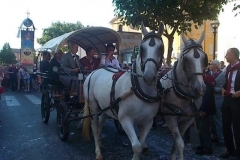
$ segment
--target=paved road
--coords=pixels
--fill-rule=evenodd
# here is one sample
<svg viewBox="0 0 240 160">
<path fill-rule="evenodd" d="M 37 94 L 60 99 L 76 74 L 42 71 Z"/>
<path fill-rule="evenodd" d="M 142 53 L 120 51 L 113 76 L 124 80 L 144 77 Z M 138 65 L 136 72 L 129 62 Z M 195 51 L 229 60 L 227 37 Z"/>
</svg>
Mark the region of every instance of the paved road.
<svg viewBox="0 0 240 160">
<path fill-rule="evenodd" d="M 23 92 L 13 93 L 8 91 L 2 95 L 2 99 L 0 102 L 0 160 L 92 160 L 95 158 L 94 149 L 94 141 L 89 142 L 84 140 L 81 136 L 81 129 L 76 128 L 78 122 L 73 122 L 71 125 L 71 134 L 66 142 L 61 141 L 57 136 L 56 125 L 56 111 L 51 112 L 51 116 L 48 124 L 41 123 L 40 102 L 41 93 L 37 92 L 33 92 L 27 93 Z M 129 140 L 126 136 L 118 134 L 110 118 L 105 125 L 103 131 L 103 144 L 105 148 L 103 155 L 105 160 L 130 160 L 132 157 L 132 151 Z M 167 159 L 172 143 L 172 137 L 167 135 L 166 134 L 166 128 L 159 127 L 155 130 L 151 130 L 147 138 L 147 143 L 151 151 L 151 155 L 143 155 L 141 160 L 154 160 Z M 192 149 L 193 145 L 188 143 L 185 149 L 185 159 L 190 160 L 213 160 L 218 159 L 217 155 L 223 152 L 225 148 L 214 148 L 214 154 L 210 156 L 196 156 Z"/>
</svg>

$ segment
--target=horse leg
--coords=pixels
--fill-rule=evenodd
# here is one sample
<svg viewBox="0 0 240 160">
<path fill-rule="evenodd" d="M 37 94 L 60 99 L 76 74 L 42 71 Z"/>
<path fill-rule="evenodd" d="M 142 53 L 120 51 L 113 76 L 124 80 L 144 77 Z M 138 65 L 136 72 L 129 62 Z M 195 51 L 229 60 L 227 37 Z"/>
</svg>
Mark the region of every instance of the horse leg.
<svg viewBox="0 0 240 160">
<path fill-rule="evenodd" d="M 103 113 L 99 116 L 98 131 L 98 139 L 99 145 L 102 149 L 103 148 L 102 145 L 102 136 L 101 138 L 102 133 L 102 129 L 105 121 L 108 117 L 105 113 Z"/>
<path fill-rule="evenodd" d="M 95 114 L 92 118 L 91 123 L 92 133 L 94 138 L 95 144 L 95 148 L 96 160 L 102 160 L 103 158 L 102 156 L 100 147 L 98 139 L 98 116 L 96 115 Z M 97 113 L 98 109 L 98 107 L 97 102 L 91 102 L 90 107 L 91 105 L 91 113 Z"/>
<path fill-rule="evenodd" d="M 138 125 L 139 133 L 139 138 L 141 145 L 143 149 L 142 153 L 145 154 L 149 154 L 149 150 L 145 140 L 147 136 L 147 135 L 149 132 L 152 126 L 153 121 L 151 121 L 151 122 L 144 125 Z"/>
<path fill-rule="evenodd" d="M 185 122 L 183 122 L 179 124 L 179 131 L 182 138 L 185 132 L 189 127 L 192 123 L 194 121 L 189 120 L 191 121 Z M 181 146 L 177 148 L 178 150 L 178 158 L 179 160 L 183 160 L 183 154 L 184 146 L 185 146 L 183 142 L 183 146 Z"/>
<path fill-rule="evenodd" d="M 135 131 L 134 126 L 130 119 L 123 119 L 125 120 L 121 120 L 120 122 L 125 132 L 128 136 L 131 142 L 133 151 L 134 152 L 132 160 L 140 160 L 140 156 L 142 151 L 142 148 L 141 143 L 140 143 Z"/>
<path fill-rule="evenodd" d="M 170 120 L 169 121 L 166 117 L 166 122 L 168 127 L 172 134 L 174 139 L 174 143 L 170 154 L 170 159 L 172 160 L 176 160 L 176 151 L 179 150 L 183 149 L 184 147 L 184 142 L 180 134 L 178 126 L 177 119 L 174 120 L 176 121 Z M 179 160 L 183 160 L 183 158 L 182 157 L 178 157 Z"/>
</svg>

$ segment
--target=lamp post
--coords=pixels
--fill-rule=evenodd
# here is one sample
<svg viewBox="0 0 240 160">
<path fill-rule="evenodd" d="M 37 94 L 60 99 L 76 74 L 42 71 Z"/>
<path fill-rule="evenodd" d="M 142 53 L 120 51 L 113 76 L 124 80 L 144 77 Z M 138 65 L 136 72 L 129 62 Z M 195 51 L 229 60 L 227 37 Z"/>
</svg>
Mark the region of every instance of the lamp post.
<svg viewBox="0 0 240 160">
<path fill-rule="evenodd" d="M 219 27 L 220 23 L 217 19 L 212 21 L 211 20 L 211 25 L 213 29 L 214 39 L 214 44 L 213 48 L 214 46 L 213 51 L 213 61 L 215 59 L 216 45 L 216 38 L 217 28 Z"/>
</svg>

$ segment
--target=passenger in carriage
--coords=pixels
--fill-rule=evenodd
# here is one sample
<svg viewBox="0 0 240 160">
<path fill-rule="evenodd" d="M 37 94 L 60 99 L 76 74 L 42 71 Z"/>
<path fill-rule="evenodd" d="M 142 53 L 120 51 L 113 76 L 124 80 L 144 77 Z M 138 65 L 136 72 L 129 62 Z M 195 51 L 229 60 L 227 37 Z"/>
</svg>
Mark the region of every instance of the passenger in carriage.
<svg viewBox="0 0 240 160">
<path fill-rule="evenodd" d="M 57 67 L 61 67 L 61 60 L 63 53 L 61 50 L 58 50 L 55 54 L 53 58 L 51 59 L 50 64 L 51 68 L 55 66 Z"/>
<path fill-rule="evenodd" d="M 53 67 L 55 67 L 60 68 L 61 66 L 61 60 L 63 53 L 61 50 L 58 50 L 55 54 L 53 58 L 52 58 L 50 62 L 51 74 L 51 80 L 54 84 L 55 82 L 55 85 L 62 85 L 62 84 L 59 80 L 59 74 L 53 71 Z"/>
<path fill-rule="evenodd" d="M 121 68 L 117 59 L 113 56 L 115 48 L 115 47 L 112 43 L 108 43 L 110 44 L 107 44 L 106 49 L 106 55 L 102 55 L 101 60 L 101 66 L 109 66 L 120 69 Z"/>
<path fill-rule="evenodd" d="M 50 65 L 49 60 L 50 62 L 51 57 L 50 53 L 46 51 L 45 51 L 43 52 L 42 53 L 43 59 L 40 63 L 40 72 L 43 73 L 50 73 Z M 42 79 L 42 84 L 47 84 L 49 83 L 49 79 Z"/>
<path fill-rule="evenodd" d="M 95 48 L 90 46 L 91 47 L 87 47 L 86 52 L 86 56 L 80 59 L 80 63 L 81 63 L 83 69 L 89 72 L 93 72 L 91 71 L 98 69 L 100 64 L 100 59 L 98 59 L 94 57 L 95 53 Z"/>
<path fill-rule="evenodd" d="M 68 75 L 64 75 L 60 76 L 60 81 L 66 86 L 71 88 L 71 92 L 70 94 L 71 96 L 75 96 L 78 95 L 78 74 L 80 71 L 81 63 L 80 65 L 79 57 L 76 53 L 78 52 L 78 46 L 77 44 L 73 42 L 69 42 L 69 52 L 63 55 L 61 61 L 61 66 Z"/>
<path fill-rule="evenodd" d="M 50 53 L 46 51 L 42 52 L 43 59 L 40 63 L 40 71 L 41 73 L 45 73 L 50 71 L 50 65 L 49 60 L 50 62 L 51 57 Z"/>
</svg>

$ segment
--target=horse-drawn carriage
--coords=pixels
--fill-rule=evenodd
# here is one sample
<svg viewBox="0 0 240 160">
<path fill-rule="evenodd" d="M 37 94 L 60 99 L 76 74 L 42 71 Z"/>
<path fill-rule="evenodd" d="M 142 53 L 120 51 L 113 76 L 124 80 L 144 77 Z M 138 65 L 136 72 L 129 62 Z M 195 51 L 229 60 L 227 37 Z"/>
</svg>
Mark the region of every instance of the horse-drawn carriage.
<svg viewBox="0 0 240 160">
<path fill-rule="evenodd" d="M 91 71 L 80 69 L 77 80 L 79 84 L 78 96 L 71 96 L 69 87 L 62 85 L 58 85 L 53 81 L 51 81 L 51 73 L 41 73 L 42 84 L 41 85 L 42 91 L 41 108 L 42 120 L 44 123 L 48 123 L 50 115 L 50 112 L 56 109 L 57 113 L 57 125 L 59 138 L 62 140 L 67 140 L 69 133 L 69 122 L 81 120 L 80 112 L 82 111 L 84 104 L 84 99 L 82 86 L 87 75 Z M 57 52 L 61 47 L 66 46 L 68 42 L 72 42 L 78 45 L 83 49 L 78 51 L 82 54 L 81 52 L 90 46 L 94 48 L 96 52 L 96 56 L 100 57 L 102 53 L 106 53 L 106 44 L 111 43 L 115 44 L 117 52 L 114 53 L 118 55 L 119 49 L 119 45 L 121 41 L 120 35 L 115 31 L 108 28 L 100 27 L 89 27 L 83 29 L 71 32 L 55 38 L 49 41 L 42 46 L 39 50 L 40 53 L 47 51 L 53 54 Z M 63 75 L 71 77 L 72 76 L 65 72 L 64 73 L 63 69 L 55 66 L 51 69 L 60 75 Z M 115 121 L 116 129 L 121 133 L 122 130 L 121 127 L 117 121 Z"/>
<path fill-rule="evenodd" d="M 183 160 L 183 150 L 184 144 L 181 137 L 192 122 L 194 116 L 196 117 L 198 112 L 197 110 L 201 103 L 201 97 L 204 92 L 205 88 L 202 76 L 204 68 L 207 63 L 207 56 L 203 51 L 201 46 L 204 36 L 202 35 L 199 41 L 187 40 L 184 36 L 183 40 L 185 47 L 178 60 L 171 71 L 166 74 L 166 76 L 159 81 L 159 75 L 158 70 L 162 63 L 164 51 L 164 45 L 161 37 L 163 33 L 164 28 L 162 23 L 160 23 L 158 32 L 148 32 L 143 24 L 141 26 L 144 37 L 139 47 L 140 51 L 132 67 L 132 71 L 125 72 L 115 81 L 113 81 L 114 73 L 110 71 L 113 70 L 104 68 L 90 73 L 84 80 L 84 76 L 80 71 L 79 78 L 80 87 L 84 81 L 83 88 L 79 87 L 80 89 L 77 101 L 68 94 L 67 88 L 59 88 L 48 84 L 43 88 L 42 101 L 42 112 L 43 122 L 47 123 L 51 111 L 56 107 L 57 113 L 57 123 L 59 136 L 61 140 L 66 140 L 69 133 L 69 122 L 77 120 L 84 119 L 83 128 L 83 134 L 89 136 L 90 119 L 91 121 L 92 132 L 95 142 L 95 147 L 96 159 L 101 160 L 102 158 L 101 149 L 102 145 L 101 140 L 101 133 L 104 122 L 109 116 L 119 122 L 131 141 L 133 152 L 133 160 L 139 160 L 142 152 L 148 150 L 145 140 L 148 133 L 152 126 L 153 119 L 158 111 L 161 98 L 164 103 L 160 110 L 166 113 L 164 117 L 175 140 L 171 154 L 171 159 L 176 159 L 176 149 L 179 153 L 179 159 Z M 84 49 L 88 46 L 93 46 L 99 54 L 105 51 L 105 46 L 107 42 L 116 43 L 117 49 L 120 43 L 120 37 L 117 32 L 110 29 L 99 27 L 92 27 L 65 34 L 61 36 L 51 40 L 44 45 L 40 50 L 45 50 L 49 49 L 55 53 L 66 41 L 72 41 L 80 46 Z M 54 97 L 51 93 L 53 89 L 60 89 L 60 94 Z M 84 115 L 79 118 L 79 114 L 83 108 L 84 103 Z M 163 88 L 170 91 L 165 95 Z M 82 95 L 81 88 L 84 92 L 84 99 L 81 99 Z M 135 127 L 139 129 L 136 135 Z M 46 75 L 42 78 L 48 79 Z M 188 114 L 192 111 L 193 114 Z M 112 107 L 117 105 L 118 107 Z"/>
</svg>

